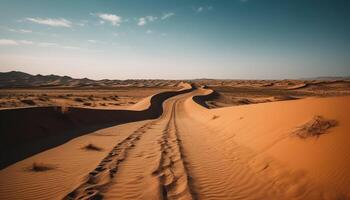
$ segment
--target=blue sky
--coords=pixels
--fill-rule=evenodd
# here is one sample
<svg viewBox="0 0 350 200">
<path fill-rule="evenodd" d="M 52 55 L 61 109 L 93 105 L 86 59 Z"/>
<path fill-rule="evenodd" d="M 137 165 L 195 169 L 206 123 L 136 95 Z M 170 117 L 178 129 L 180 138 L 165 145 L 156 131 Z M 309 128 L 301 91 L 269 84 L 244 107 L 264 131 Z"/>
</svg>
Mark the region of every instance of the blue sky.
<svg viewBox="0 0 350 200">
<path fill-rule="evenodd" d="M 174 0 L 119 0 L 64 0 L 60 1 L 40 0 L 1 0 L 0 15 L 0 71 L 20 70 L 30 73 L 69 75 L 75 77 L 87 77 L 97 79 L 107 78 L 112 79 L 148 78 L 180 79 L 199 78 L 248 79 L 275 79 L 326 76 L 350 75 L 350 2 L 346 0 Z"/>
</svg>

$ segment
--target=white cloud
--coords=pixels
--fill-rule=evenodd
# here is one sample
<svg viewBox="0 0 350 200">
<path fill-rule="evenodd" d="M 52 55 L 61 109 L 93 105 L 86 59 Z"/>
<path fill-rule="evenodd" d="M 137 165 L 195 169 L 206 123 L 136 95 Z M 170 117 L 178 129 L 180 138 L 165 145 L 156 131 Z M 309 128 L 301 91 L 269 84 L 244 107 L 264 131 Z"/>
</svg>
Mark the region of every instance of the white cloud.
<svg viewBox="0 0 350 200">
<path fill-rule="evenodd" d="M 122 22 L 122 17 L 112 14 L 104 13 L 99 13 L 95 15 L 103 20 L 103 24 L 100 20 L 101 25 L 102 23 L 103 25 L 104 21 L 110 22 L 113 26 L 120 26 L 120 25 Z"/>
<path fill-rule="evenodd" d="M 87 40 L 88 42 L 93 43 L 97 43 L 97 41 L 95 40 Z"/>
<path fill-rule="evenodd" d="M 194 8 L 194 9 L 196 13 L 200 13 L 204 11 L 209 11 L 213 9 L 213 7 L 211 6 L 201 6 L 197 8 Z"/>
<path fill-rule="evenodd" d="M 196 11 L 199 12 L 201 12 L 205 9 L 202 7 L 198 7 Z"/>
<path fill-rule="evenodd" d="M 161 19 L 164 20 L 171 17 L 175 15 L 175 13 L 169 12 L 170 13 L 166 13 L 162 15 Z"/>
<path fill-rule="evenodd" d="M 138 23 L 139 26 L 142 26 L 146 24 L 147 22 L 145 18 L 144 17 L 140 17 L 142 18 L 139 18 Z"/>
<path fill-rule="evenodd" d="M 18 42 L 14 40 L 6 39 L 0 39 L 0 45 L 7 45 L 5 46 L 12 45 L 18 45 Z"/>
<path fill-rule="evenodd" d="M 146 17 L 142 17 L 138 19 L 138 23 L 136 23 L 140 26 L 143 26 L 147 24 L 148 22 L 152 22 L 158 19 L 158 17 L 154 16 L 144 16 Z"/>
<path fill-rule="evenodd" d="M 39 24 L 51 26 L 56 27 L 70 27 L 72 26 L 72 22 L 63 18 L 56 19 L 48 18 L 27 18 L 24 20 Z"/>
<path fill-rule="evenodd" d="M 151 30 L 147 30 L 146 33 L 148 34 L 152 34 L 154 32 Z"/>
<path fill-rule="evenodd" d="M 145 18 L 150 22 L 152 22 L 158 19 L 158 17 L 152 16 L 146 16 Z"/>
</svg>

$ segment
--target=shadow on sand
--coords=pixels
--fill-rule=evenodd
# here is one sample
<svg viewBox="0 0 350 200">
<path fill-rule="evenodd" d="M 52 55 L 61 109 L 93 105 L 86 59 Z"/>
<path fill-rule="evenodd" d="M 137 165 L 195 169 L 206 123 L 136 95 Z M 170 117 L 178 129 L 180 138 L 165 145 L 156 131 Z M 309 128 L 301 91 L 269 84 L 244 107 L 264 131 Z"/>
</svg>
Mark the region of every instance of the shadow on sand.
<svg viewBox="0 0 350 200">
<path fill-rule="evenodd" d="M 0 110 L 0 170 L 14 163 L 36 154 L 64 143 L 76 137 L 101 129 L 125 123 L 158 118 L 163 112 L 163 108 L 162 103 L 167 99 L 174 96 L 192 91 L 194 87 L 177 91 L 162 92 L 151 97 L 149 108 L 141 111 L 123 110 L 104 110 L 80 108 L 68 108 L 68 112 L 64 112 L 58 111 L 56 107 L 40 107 L 16 109 Z"/>
</svg>

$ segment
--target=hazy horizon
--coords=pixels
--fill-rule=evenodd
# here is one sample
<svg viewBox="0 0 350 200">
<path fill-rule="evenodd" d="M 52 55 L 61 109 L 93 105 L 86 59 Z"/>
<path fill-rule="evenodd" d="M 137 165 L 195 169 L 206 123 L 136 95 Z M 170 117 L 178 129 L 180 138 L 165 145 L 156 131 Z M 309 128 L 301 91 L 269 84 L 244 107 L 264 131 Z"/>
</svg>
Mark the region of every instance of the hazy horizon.
<svg viewBox="0 0 350 200">
<path fill-rule="evenodd" d="M 221 1 L 210 0 L 146 1 L 82 1 L 45 1 L 3 0 L 0 9 L 0 71 L 20 71 L 32 74 L 44 74 L 67 75 L 75 78 L 106 79 L 198 79 L 202 78 L 217 79 L 293 79 L 328 76 L 350 76 L 350 2 L 343 0 L 312 0 L 308 1 L 294 0 L 243 0 Z"/>
</svg>

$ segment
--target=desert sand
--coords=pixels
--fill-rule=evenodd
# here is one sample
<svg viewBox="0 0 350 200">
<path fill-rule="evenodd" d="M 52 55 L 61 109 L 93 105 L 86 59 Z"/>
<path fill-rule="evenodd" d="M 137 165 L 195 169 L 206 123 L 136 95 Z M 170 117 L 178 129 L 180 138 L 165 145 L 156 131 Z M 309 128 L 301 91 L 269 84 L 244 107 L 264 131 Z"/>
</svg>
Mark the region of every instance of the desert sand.
<svg viewBox="0 0 350 200">
<path fill-rule="evenodd" d="M 0 199 L 229 199 L 287 199 L 324 200 L 350 199 L 350 99 L 347 82 L 340 82 L 341 88 L 337 94 L 329 93 L 325 95 L 315 92 L 308 96 L 305 91 L 295 94 L 296 98 L 287 98 L 237 106 L 227 105 L 209 109 L 208 102 L 217 102 L 217 95 L 224 95 L 209 82 L 203 83 L 198 82 L 194 84 L 182 83 L 173 88 L 147 97 L 124 109 L 113 110 L 109 109 L 68 108 L 62 111 L 62 107 L 42 107 L 7 109 L 0 111 L 1 123 L 1 130 L 5 130 L 6 148 L 2 148 L 3 167 L 0 171 Z M 265 93 L 265 96 L 280 96 L 282 91 L 308 89 L 312 83 L 292 83 L 251 82 L 243 81 L 244 87 L 277 87 L 279 93 Z M 38 138 L 46 143 L 45 147 L 29 152 Z M 46 119 L 50 126 L 42 128 L 42 120 Z M 58 143 L 56 139 L 63 135 L 67 136 Z M 258 98 L 250 93 L 248 98 Z M 14 121 L 19 123 L 10 125 Z M 34 114 L 33 118 L 27 117 Z M 10 154 L 3 152 L 15 152 Z"/>
</svg>

